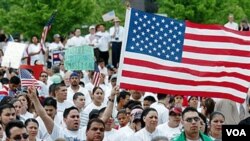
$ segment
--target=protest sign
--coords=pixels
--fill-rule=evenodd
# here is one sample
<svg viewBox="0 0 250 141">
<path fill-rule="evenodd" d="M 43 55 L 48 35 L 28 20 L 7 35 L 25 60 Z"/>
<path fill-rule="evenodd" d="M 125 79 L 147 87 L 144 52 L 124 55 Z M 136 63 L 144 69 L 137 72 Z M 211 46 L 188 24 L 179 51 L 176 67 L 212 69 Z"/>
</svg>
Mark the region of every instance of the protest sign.
<svg viewBox="0 0 250 141">
<path fill-rule="evenodd" d="M 8 42 L 8 44 L 4 55 L 3 58 L 1 65 L 7 67 L 11 67 L 17 69 L 18 69 L 21 63 L 21 58 L 23 57 L 23 53 L 27 45 L 23 44 L 24 43 Z"/>
<path fill-rule="evenodd" d="M 71 47 L 66 49 L 65 52 L 65 58 L 64 65 L 66 70 L 94 70 L 94 56 L 93 47 L 87 46 L 81 46 L 79 47 Z"/>
</svg>

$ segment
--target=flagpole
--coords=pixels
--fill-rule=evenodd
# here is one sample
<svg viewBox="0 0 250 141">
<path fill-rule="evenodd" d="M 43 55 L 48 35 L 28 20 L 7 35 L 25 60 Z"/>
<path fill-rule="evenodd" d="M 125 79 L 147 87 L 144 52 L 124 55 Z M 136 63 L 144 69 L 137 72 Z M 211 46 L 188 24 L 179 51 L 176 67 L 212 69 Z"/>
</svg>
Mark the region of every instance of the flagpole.
<svg viewBox="0 0 250 141">
<path fill-rule="evenodd" d="M 121 71 L 122 71 L 124 59 L 124 53 L 126 48 L 128 35 L 129 27 L 130 20 L 131 14 L 131 9 L 129 6 L 126 10 L 125 26 L 124 27 L 125 33 L 123 37 L 124 44 L 123 42 L 122 44 L 122 48 L 120 58 L 118 71 L 117 76 L 117 85 L 120 86 Z"/>
</svg>

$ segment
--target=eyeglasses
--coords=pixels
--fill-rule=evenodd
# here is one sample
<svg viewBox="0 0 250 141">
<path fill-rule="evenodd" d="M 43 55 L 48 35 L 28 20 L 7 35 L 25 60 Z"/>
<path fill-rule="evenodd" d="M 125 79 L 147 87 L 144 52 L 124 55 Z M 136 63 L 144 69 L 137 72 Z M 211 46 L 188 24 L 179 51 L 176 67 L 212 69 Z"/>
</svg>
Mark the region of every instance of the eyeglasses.
<svg viewBox="0 0 250 141">
<path fill-rule="evenodd" d="M 30 136 L 28 134 L 24 133 L 20 135 L 16 135 L 15 137 L 12 138 L 16 141 L 21 141 L 21 139 L 26 139 Z"/>
<path fill-rule="evenodd" d="M 184 120 L 188 122 L 190 123 L 194 121 L 193 120 L 196 122 L 200 121 L 200 118 L 198 117 L 191 117 L 193 118 L 188 118 Z"/>
</svg>

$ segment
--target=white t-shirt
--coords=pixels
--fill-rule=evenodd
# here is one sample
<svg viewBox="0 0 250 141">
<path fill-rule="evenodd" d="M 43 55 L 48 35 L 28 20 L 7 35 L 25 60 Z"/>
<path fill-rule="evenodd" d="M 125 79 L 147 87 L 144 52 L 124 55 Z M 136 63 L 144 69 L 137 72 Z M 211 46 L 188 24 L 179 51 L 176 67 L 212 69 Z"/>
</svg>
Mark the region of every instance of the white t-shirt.
<svg viewBox="0 0 250 141">
<path fill-rule="evenodd" d="M 120 138 L 119 137 L 117 141 L 126 141 L 136 132 L 130 128 L 129 125 L 125 125 L 127 126 L 121 128 L 118 130 L 118 134 Z M 122 139 L 121 137 L 122 135 Z"/>
<path fill-rule="evenodd" d="M 65 128 L 60 128 L 60 126 L 59 126 L 55 124 L 54 123 L 54 127 L 51 134 L 51 138 L 54 140 L 56 140 L 58 138 L 63 138 L 67 141 L 84 141 L 85 139 L 85 130 L 82 128 L 78 129 L 80 130 L 75 131 L 71 131 Z"/>
<path fill-rule="evenodd" d="M 72 103 L 66 100 L 62 103 L 61 103 L 57 101 L 57 112 L 59 112 L 63 113 L 65 109 L 75 105 L 72 104 Z"/>
<path fill-rule="evenodd" d="M 53 141 L 50 136 L 50 135 L 47 131 L 46 126 L 44 124 L 43 119 L 42 121 L 41 117 L 37 117 L 36 120 L 37 120 L 39 124 L 38 137 L 41 139 L 48 141 Z M 63 123 L 63 115 L 58 113 L 55 115 L 54 121 L 54 125 L 55 124 L 59 126 L 61 126 Z"/>
<path fill-rule="evenodd" d="M 70 47 L 79 46 L 87 45 L 87 42 L 84 37 L 80 36 L 78 37 L 74 36 L 68 40 L 66 44 L 66 47 Z"/>
<path fill-rule="evenodd" d="M 238 24 L 234 22 L 229 22 L 224 25 L 224 26 L 230 29 L 237 30 L 238 30 Z"/>
<path fill-rule="evenodd" d="M 115 129 L 111 129 L 111 131 L 105 131 L 104 133 L 104 137 L 103 141 L 117 141 L 116 137 L 117 139 L 117 135 L 118 131 Z"/>
<path fill-rule="evenodd" d="M 79 88 L 77 92 L 80 92 L 84 94 L 85 98 L 85 107 L 92 102 L 90 95 L 87 89 L 82 87 L 79 85 Z M 75 93 L 70 86 L 69 88 L 68 86 L 67 91 L 67 101 L 71 102 L 73 105 L 73 97 Z"/>
<path fill-rule="evenodd" d="M 162 124 L 168 121 L 169 115 L 169 111 L 164 105 L 164 104 L 157 102 L 154 103 L 150 105 L 152 106 L 149 107 L 156 109 L 158 114 L 158 125 Z"/>
<path fill-rule="evenodd" d="M 158 126 L 157 125 L 157 129 L 161 131 L 163 134 L 163 136 L 167 137 L 170 141 L 171 140 L 177 136 L 181 133 L 181 126 L 182 128 L 181 124 L 177 127 L 175 128 L 169 127 L 168 122 L 165 123 Z"/>
<path fill-rule="evenodd" d="M 40 53 L 32 56 L 30 56 L 30 61 L 31 65 L 34 65 L 35 61 L 38 60 L 39 60 L 41 64 L 44 64 L 44 55 L 41 50 L 41 46 L 39 42 L 37 45 L 33 44 L 30 44 L 28 47 L 28 54 L 34 53 L 38 53 L 36 52 L 40 51 Z M 44 52 L 45 50 L 44 45 L 43 47 Z"/>
<path fill-rule="evenodd" d="M 108 51 L 109 47 L 110 37 L 109 33 L 105 31 L 106 32 L 97 32 L 96 34 L 99 38 L 98 37 L 97 45 L 96 45 L 99 49 L 101 52 L 105 52 Z"/>
<path fill-rule="evenodd" d="M 100 106 L 96 106 L 93 102 L 91 103 L 83 110 L 84 114 L 83 113 L 83 118 L 80 119 L 83 120 L 83 124 L 81 120 L 81 123 L 84 127 L 85 126 L 86 126 L 89 120 L 89 113 L 94 109 L 100 110 L 101 109 L 107 105 L 103 104 Z"/>
<path fill-rule="evenodd" d="M 151 141 L 152 139 L 153 138 L 157 136 L 161 136 L 164 134 L 156 128 L 154 132 L 152 133 L 149 132 L 145 129 L 147 128 L 144 128 L 135 133 L 132 137 L 133 141 Z"/>
</svg>

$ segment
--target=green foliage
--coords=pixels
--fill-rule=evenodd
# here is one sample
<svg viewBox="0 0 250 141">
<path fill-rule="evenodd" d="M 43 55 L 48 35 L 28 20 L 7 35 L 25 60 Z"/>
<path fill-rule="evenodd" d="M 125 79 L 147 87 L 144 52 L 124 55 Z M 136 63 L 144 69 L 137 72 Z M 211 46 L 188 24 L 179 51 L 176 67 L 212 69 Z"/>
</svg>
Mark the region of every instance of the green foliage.
<svg viewBox="0 0 250 141">
<path fill-rule="evenodd" d="M 248 0 L 157 0 L 158 4 L 160 5 L 159 8 L 158 12 L 167 14 L 169 17 L 174 18 L 200 23 L 217 24 L 225 24 L 227 21 L 227 17 L 229 13 L 230 13 L 234 14 L 236 22 L 240 22 L 243 18 L 246 18 L 250 16 L 250 1 Z"/>
<path fill-rule="evenodd" d="M 4 29 L 6 33 L 16 34 L 15 33 L 23 34 L 27 40 L 34 34 L 38 35 L 40 36 L 44 26 L 47 22 L 53 12 L 57 9 L 57 15 L 54 22 L 52 23 L 52 27 L 47 38 L 48 40 L 52 39 L 53 34 L 58 33 L 65 36 L 76 27 L 81 27 L 84 25 L 88 26 L 94 24 L 101 23 L 103 22 L 102 17 L 103 14 L 112 10 L 115 10 L 116 15 L 124 21 L 125 15 L 125 8 L 124 3 L 119 0 L 110 0 L 106 1 L 100 0 L 65 0 L 61 1 L 57 0 L 0 0 L 0 29 Z M 105 23 L 107 27 L 111 26 L 111 22 Z M 87 28 L 82 30 L 84 33 L 88 32 Z"/>
</svg>

